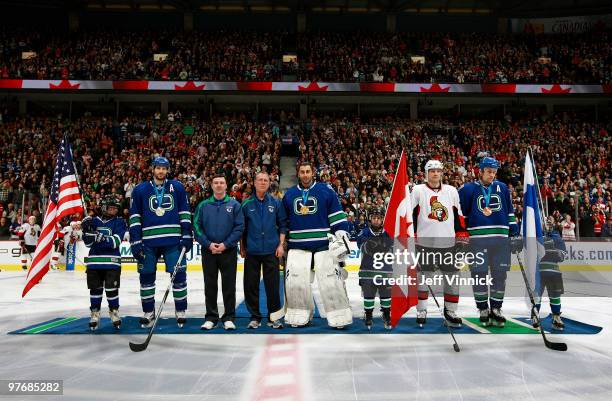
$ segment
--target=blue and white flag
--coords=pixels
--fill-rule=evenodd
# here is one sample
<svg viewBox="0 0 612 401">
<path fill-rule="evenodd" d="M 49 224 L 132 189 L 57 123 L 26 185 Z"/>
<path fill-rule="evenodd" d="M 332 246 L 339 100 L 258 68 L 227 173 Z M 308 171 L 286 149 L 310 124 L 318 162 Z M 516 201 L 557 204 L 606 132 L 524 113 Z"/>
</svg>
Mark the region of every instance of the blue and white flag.
<svg viewBox="0 0 612 401">
<path fill-rule="evenodd" d="M 525 160 L 524 176 L 523 199 L 523 210 L 522 231 L 524 247 L 524 265 L 530 286 L 536 298 L 540 292 L 540 284 L 539 263 L 545 252 L 543 222 L 538 200 L 539 194 L 535 174 L 535 166 L 528 151 Z M 528 298 L 526 300 L 531 310 L 531 304 Z"/>
</svg>

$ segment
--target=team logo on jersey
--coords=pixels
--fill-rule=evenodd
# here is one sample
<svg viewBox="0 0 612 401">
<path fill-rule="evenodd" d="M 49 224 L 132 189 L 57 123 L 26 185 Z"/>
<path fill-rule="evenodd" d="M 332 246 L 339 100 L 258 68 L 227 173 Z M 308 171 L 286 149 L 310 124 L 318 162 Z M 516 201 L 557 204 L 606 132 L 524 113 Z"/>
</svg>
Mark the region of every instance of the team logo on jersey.
<svg viewBox="0 0 612 401">
<path fill-rule="evenodd" d="M 106 227 L 98 227 L 97 226 L 96 231 L 103 234 L 104 235 L 108 236 L 112 236 L 112 231 L 110 228 Z"/>
<path fill-rule="evenodd" d="M 164 194 L 164 196 L 162 202 L 161 208 L 167 212 L 173 210 L 174 208 L 174 199 L 172 195 L 168 194 Z M 150 211 L 154 214 L 158 207 L 157 203 L 157 199 L 155 195 L 151 195 L 149 199 L 149 203 Z"/>
<path fill-rule="evenodd" d="M 309 215 L 316 214 L 318 210 L 318 202 L 316 197 L 309 196 L 307 200 L 306 205 L 303 204 L 302 198 L 300 197 L 294 199 L 293 204 L 293 210 L 296 215 L 302 215 L 307 214 Z M 307 213 L 302 213 L 302 209 L 304 205 L 308 210 Z"/>
<path fill-rule="evenodd" d="M 232 213 L 233 209 L 233 206 L 228 206 L 227 205 L 226 210 L 228 213 Z"/>
<path fill-rule="evenodd" d="M 275 209 L 273 205 L 269 205 L 268 208 L 268 209 L 270 213 L 274 213 L 274 209 Z"/>
<path fill-rule="evenodd" d="M 428 217 L 429 219 L 436 220 L 440 222 L 446 221 L 448 218 L 448 209 L 439 201 L 437 196 L 432 196 L 430 199 L 430 203 L 431 211 Z"/>
<path fill-rule="evenodd" d="M 491 194 L 489 205 L 489 209 L 493 212 L 499 211 L 502 209 L 502 205 L 501 198 L 498 194 Z M 486 207 L 485 200 L 483 195 L 479 195 L 477 199 L 477 206 L 480 212 L 484 214 L 484 208 Z"/>
</svg>

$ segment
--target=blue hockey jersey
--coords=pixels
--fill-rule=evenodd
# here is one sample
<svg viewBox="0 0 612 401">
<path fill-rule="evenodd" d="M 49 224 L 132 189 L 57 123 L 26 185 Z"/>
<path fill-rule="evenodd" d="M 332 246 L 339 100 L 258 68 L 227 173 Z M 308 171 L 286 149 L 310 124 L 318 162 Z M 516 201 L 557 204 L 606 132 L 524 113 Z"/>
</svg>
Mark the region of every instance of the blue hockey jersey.
<svg viewBox="0 0 612 401">
<path fill-rule="evenodd" d="M 357 238 L 357 244 L 360 250 L 361 262 L 359 272 L 359 282 L 361 284 L 372 279 L 376 276 L 385 277 L 391 277 L 393 273 L 393 265 L 384 263 L 384 253 L 393 252 L 394 241 L 383 229 L 380 234 L 375 233 L 368 227 L 363 229 Z"/>
<path fill-rule="evenodd" d="M 554 231 L 553 232 L 546 234 L 544 240 L 545 250 L 545 254 L 539 262 L 539 268 L 541 272 L 560 273 L 559 263 L 563 261 L 567 252 L 565 243 L 559 233 Z"/>
<path fill-rule="evenodd" d="M 518 235 L 519 229 L 514 213 L 510 193 L 506 185 L 500 181 L 494 180 L 491 185 L 490 201 L 488 206 L 491 211 L 489 217 L 483 213 L 486 206 L 485 197 L 483 193 L 487 189 L 478 181 L 472 182 L 464 184 L 459 190 L 460 203 L 470 237 L 484 238 L 491 237 L 505 237 Z"/>
<path fill-rule="evenodd" d="M 178 245 L 182 239 L 193 239 L 192 231 L 191 214 L 184 186 L 177 180 L 166 180 L 164 184 L 164 192 L 161 207 L 164 211 L 162 216 L 157 216 L 156 211 L 159 207 L 153 181 L 144 182 L 135 187 L 132 193 L 129 224 L 130 241 L 132 245 L 142 243 L 149 247 L 162 247 Z"/>
<path fill-rule="evenodd" d="M 334 233 L 339 230 L 348 231 L 347 217 L 341 206 L 336 194 L 329 184 L 314 182 L 304 195 L 302 189 L 299 184 L 287 190 L 282 201 L 288 220 L 288 249 L 321 250 L 328 249 L 329 242 L 327 237 L 327 233 Z"/>
<path fill-rule="evenodd" d="M 126 222 L 123 218 L 115 217 L 108 220 L 104 220 L 99 217 L 94 217 L 91 223 L 96 232 L 83 233 L 83 239 L 86 246 L 90 248 L 89 254 L 85 259 L 85 263 L 88 269 L 117 269 L 121 268 L 121 259 L 120 246 L 125 234 L 127 230 Z M 99 242 L 95 242 L 96 233 L 100 233 L 104 235 L 103 240 Z"/>
</svg>

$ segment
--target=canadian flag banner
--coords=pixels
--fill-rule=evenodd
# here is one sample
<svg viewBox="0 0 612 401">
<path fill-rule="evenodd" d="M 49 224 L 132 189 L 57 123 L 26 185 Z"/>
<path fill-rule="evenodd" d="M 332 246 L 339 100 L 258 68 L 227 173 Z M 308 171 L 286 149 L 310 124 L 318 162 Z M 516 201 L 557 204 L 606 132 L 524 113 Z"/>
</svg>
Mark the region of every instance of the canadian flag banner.
<svg viewBox="0 0 612 401">
<path fill-rule="evenodd" d="M 26 90 L 31 89 L 57 91 L 116 91 L 190 91 L 196 93 L 202 91 L 275 92 L 318 92 L 403 93 L 424 93 L 440 95 L 452 93 L 512 94 L 555 95 L 605 94 L 610 93 L 610 85 L 589 84 L 585 85 L 548 84 L 478 83 L 463 84 L 455 83 L 359 83 L 337 82 L 275 82 L 267 81 L 263 82 L 255 81 L 232 82 L 206 81 L 157 81 L 135 80 L 111 81 L 76 80 L 41 80 L 19 79 L 0 79 L 0 89 Z"/>
<path fill-rule="evenodd" d="M 399 164 L 396 173 L 389 202 L 384 221 L 384 230 L 394 241 L 394 254 L 406 252 L 414 256 L 414 230 L 412 219 L 412 210 L 405 152 L 402 151 Z M 391 323 L 394 328 L 401 318 L 410 308 L 418 303 L 417 279 L 415 266 L 395 260 L 393 265 L 394 277 L 397 284 L 393 285 L 392 289 L 391 312 Z"/>
</svg>

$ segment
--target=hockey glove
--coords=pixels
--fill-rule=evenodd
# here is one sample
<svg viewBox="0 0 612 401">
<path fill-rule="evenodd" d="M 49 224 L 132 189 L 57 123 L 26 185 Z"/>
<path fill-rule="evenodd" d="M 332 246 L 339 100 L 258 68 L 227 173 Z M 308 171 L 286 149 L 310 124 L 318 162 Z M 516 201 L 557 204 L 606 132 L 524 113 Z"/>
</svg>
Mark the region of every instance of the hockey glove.
<svg viewBox="0 0 612 401">
<path fill-rule="evenodd" d="M 145 259 L 144 249 L 144 245 L 141 243 L 137 243 L 139 244 L 132 244 L 131 247 L 132 254 L 133 256 L 139 264 L 143 264 Z"/>
<path fill-rule="evenodd" d="M 520 236 L 515 236 L 510 238 L 510 242 L 511 252 L 514 253 L 519 253 L 522 251 L 523 247 L 523 238 Z"/>
<path fill-rule="evenodd" d="M 81 230 L 82 230 L 84 234 L 91 234 L 96 233 L 96 231 L 93 225 L 93 220 L 89 215 L 82 220 L 81 225 Z"/>
<path fill-rule="evenodd" d="M 348 249 L 349 239 L 348 234 L 344 231 L 340 230 L 335 233 L 335 239 L 331 243 L 329 247 L 330 254 L 332 255 L 337 262 L 343 262 L 346 257 L 350 251 L 349 247 Z"/>
<path fill-rule="evenodd" d="M 181 242 L 181 246 L 185 248 L 185 252 L 188 253 L 190 252 L 193 246 L 193 240 L 190 236 L 190 238 L 182 238 Z"/>
</svg>

